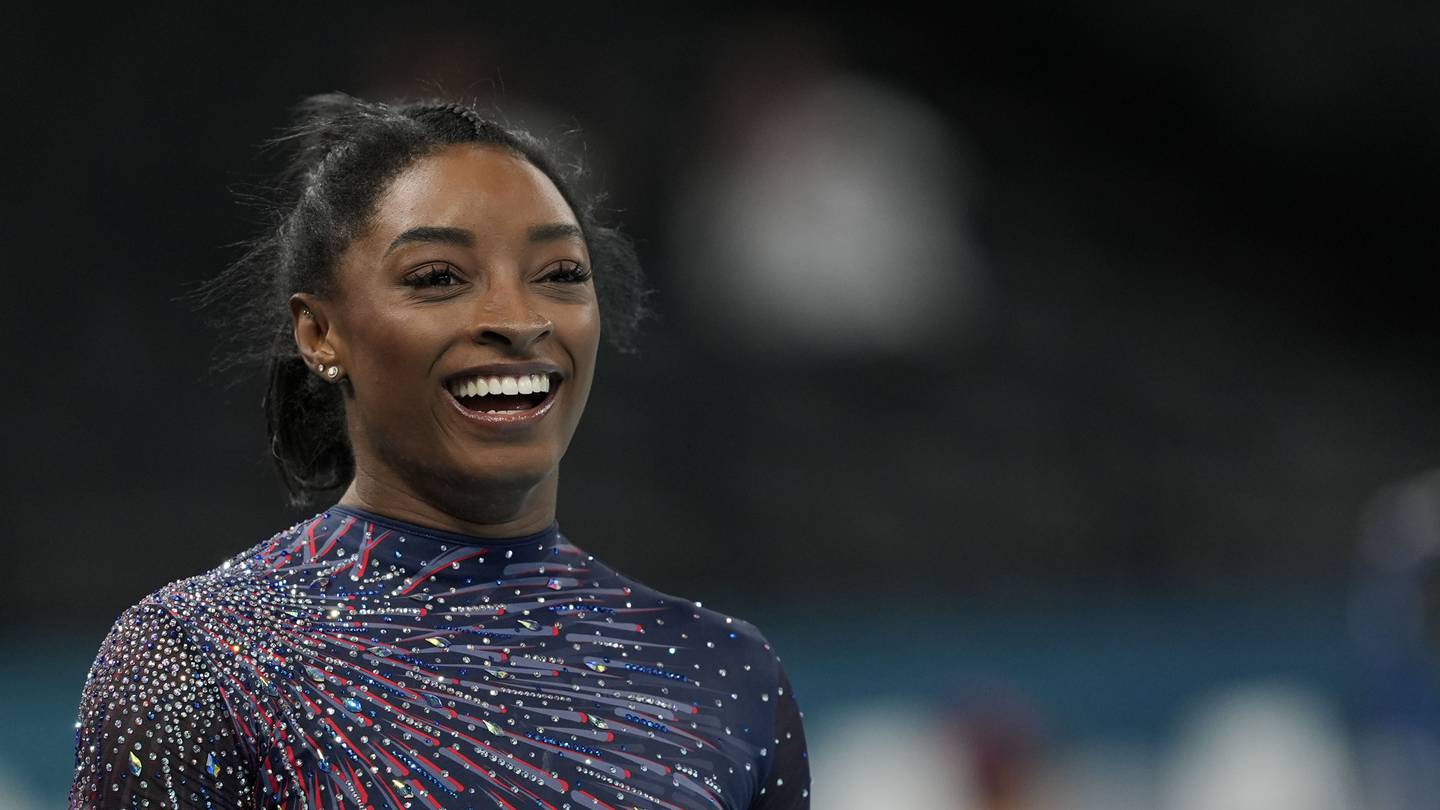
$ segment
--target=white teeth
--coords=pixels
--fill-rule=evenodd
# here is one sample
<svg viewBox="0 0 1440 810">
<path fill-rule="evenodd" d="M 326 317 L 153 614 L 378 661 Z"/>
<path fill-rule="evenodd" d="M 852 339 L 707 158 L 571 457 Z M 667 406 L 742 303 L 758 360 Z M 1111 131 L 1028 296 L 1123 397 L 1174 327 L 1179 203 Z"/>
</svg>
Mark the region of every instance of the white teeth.
<svg viewBox="0 0 1440 810">
<path fill-rule="evenodd" d="M 457 398 L 472 397 L 480 397 L 500 393 L 509 395 L 539 393 L 548 393 L 551 389 L 549 375 L 536 373 L 528 375 L 514 376 L 475 377 L 468 380 L 451 383 L 450 390 Z"/>
</svg>

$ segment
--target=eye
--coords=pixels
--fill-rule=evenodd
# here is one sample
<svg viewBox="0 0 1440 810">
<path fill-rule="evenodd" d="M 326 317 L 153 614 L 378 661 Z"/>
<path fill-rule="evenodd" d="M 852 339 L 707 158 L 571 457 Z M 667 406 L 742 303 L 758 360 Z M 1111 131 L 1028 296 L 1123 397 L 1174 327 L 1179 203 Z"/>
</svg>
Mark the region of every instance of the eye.
<svg viewBox="0 0 1440 810">
<path fill-rule="evenodd" d="M 433 263 L 406 277 L 403 281 L 405 285 L 419 288 L 454 286 L 460 282 L 451 266 L 443 263 Z"/>
<path fill-rule="evenodd" d="M 549 274 L 545 280 L 560 283 L 580 284 L 590 280 L 593 275 L 592 271 L 573 261 L 561 262 L 556 271 Z"/>
</svg>

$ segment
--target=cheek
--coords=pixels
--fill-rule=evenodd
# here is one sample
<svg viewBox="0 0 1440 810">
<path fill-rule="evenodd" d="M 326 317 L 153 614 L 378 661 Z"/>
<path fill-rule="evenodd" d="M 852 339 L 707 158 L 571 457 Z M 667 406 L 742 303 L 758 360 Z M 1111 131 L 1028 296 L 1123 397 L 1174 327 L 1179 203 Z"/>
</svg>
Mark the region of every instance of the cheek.
<svg viewBox="0 0 1440 810">
<path fill-rule="evenodd" d="M 349 347 L 360 383 L 380 400 L 396 404 L 406 399 L 418 399 L 419 387 L 425 383 L 436 353 L 437 337 L 429 333 L 434 329 L 419 319 L 404 320 L 393 317 L 373 317 L 356 336 Z"/>
<path fill-rule="evenodd" d="M 575 358 L 578 388 L 582 395 L 579 399 L 582 410 L 593 386 L 599 344 L 601 333 L 601 321 L 598 311 L 592 309 L 583 320 L 577 323 L 572 344 L 572 351 Z"/>
<path fill-rule="evenodd" d="M 588 358 L 593 357 L 598 347 L 602 329 L 599 307 L 593 304 L 577 314 L 572 330 L 577 353 L 582 353 Z"/>
</svg>

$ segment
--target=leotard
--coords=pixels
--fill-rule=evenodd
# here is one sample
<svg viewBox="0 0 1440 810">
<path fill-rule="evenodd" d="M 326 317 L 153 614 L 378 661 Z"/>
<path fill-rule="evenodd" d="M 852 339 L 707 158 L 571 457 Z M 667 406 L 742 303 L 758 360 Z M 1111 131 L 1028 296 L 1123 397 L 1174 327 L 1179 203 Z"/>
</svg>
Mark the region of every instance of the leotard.
<svg viewBox="0 0 1440 810">
<path fill-rule="evenodd" d="M 87 679 L 79 712 L 71 807 L 228 808 L 483 808 L 754 810 L 809 808 L 809 773 L 801 715 L 786 672 L 756 626 L 642 585 L 571 544 L 556 523 L 530 536 L 495 540 L 447 532 L 338 504 L 269 538 L 206 573 L 168 584 L 123 613 L 106 637 Z"/>
</svg>

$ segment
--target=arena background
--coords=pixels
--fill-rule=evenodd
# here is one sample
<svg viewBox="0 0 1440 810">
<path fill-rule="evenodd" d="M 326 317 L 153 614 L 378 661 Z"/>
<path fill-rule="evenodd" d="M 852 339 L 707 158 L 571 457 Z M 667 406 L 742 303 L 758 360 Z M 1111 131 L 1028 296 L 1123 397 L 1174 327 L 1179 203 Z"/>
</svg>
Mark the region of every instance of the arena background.
<svg viewBox="0 0 1440 810">
<path fill-rule="evenodd" d="M 816 808 L 1407 808 L 1439 788 L 1430 558 L 1440 539 L 1440 386 L 1435 274 L 1440 12 L 1423 4 L 1221 4 L 1093 0 L 1079 4 L 981 3 L 954 9 L 958 24 L 894 5 L 841 11 L 745 10 L 726 4 L 545 4 L 527 12 L 480 3 L 191 7 L 113 5 L 91 17 L 58 5 L 28 10 L 5 26 L 7 328 L 3 534 L 10 573 L 0 598 L 0 793 L 14 810 L 62 806 L 70 775 L 76 702 L 95 649 L 119 611 L 167 581 L 199 572 L 311 512 L 288 509 L 266 456 L 257 372 L 210 373 L 217 333 L 176 298 L 222 268 L 260 221 L 236 196 L 279 167 L 259 149 L 303 96 L 337 89 L 367 98 L 447 93 L 475 99 L 547 135 L 571 132 L 647 264 L 659 311 L 635 357 L 603 351 L 588 411 L 563 465 L 560 521 L 570 539 L 643 581 L 758 623 L 784 658 L 808 721 Z"/>
</svg>

